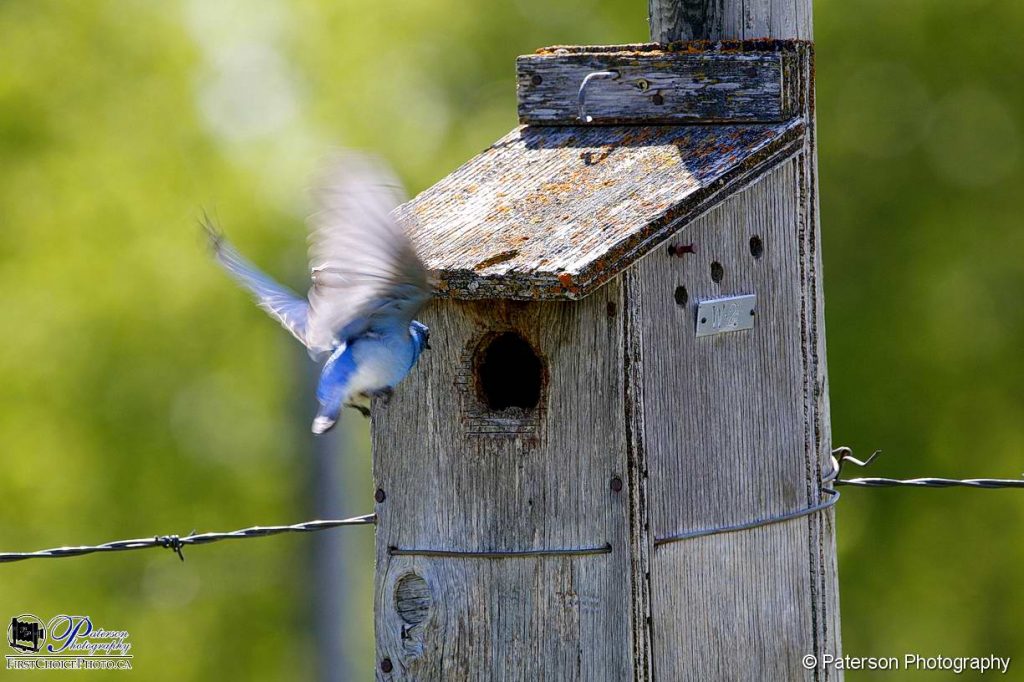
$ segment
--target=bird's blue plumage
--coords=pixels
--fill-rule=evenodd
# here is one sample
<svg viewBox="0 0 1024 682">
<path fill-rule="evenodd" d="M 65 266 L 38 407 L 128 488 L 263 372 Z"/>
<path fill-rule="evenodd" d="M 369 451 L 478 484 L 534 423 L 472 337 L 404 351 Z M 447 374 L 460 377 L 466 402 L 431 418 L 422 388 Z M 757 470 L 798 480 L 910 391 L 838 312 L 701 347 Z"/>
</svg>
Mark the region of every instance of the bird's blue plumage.
<svg viewBox="0 0 1024 682">
<path fill-rule="evenodd" d="M 343 346 L 330 356 L 322 369 L 316 392 L 317 401 L 321 406 L 321 411 L 326 413 L 336 418 L 342 407 L 342 402 L 345 396 L 345 388 L 357 368 L 353 355 L 353 346 Z"/>
<path fill-rule="evenodd" d="M 410 369 L 415 364 L 423 350 L 430 348 L 429 343 L 429 328 L 424 324 L 418 321 L 414 320 L 410 324 L 409 331 L 414 343 L 414 354 L 410 365 Z"/>
<path fill-rule="evenodd" d="M 355 401 L 362 398 L 380 397 L 388 400 L 394 387 L 411 371 L 423 350 L 428 347 L 429 329 L 419 321 L 412 321 L 406 329 L 394 324 L 378 325 L 335 349 L 325 364 L 317 388 L 317 397 L 320 408 L 313 424 L 313 432 L 320 433 L 330 428 L 337 420 L 341 410 L 347 404 L 361 408 Z"/>
<path fill-rule="evenodd" d="M 427 274 L 410 241 L 389 214 L 402 199 L 397 181 L 382 164 L 369 158 L 350 154 L 336 159 L 318 196 L 322 209 L 314 216 L 311 252 L 312 287 L 306 301 L 273 280 L 241 256 L 216 230 L 206 224 L 216 256 L 223 267 L 256 297 L 258 303 L 307 347 L 314 358 L 326 358 L 316 393 L 319 409 L 311 430 L 321 434 L 334 425 L 343 406 L 350 405 L 369 415 L 369 410 L 354 401 L 376 397 L 389 399 L 394 387 L 408 374 L 425 348 L 429 348 L 427 326 L 412 319 L 431 294 Z"/>
</svg>

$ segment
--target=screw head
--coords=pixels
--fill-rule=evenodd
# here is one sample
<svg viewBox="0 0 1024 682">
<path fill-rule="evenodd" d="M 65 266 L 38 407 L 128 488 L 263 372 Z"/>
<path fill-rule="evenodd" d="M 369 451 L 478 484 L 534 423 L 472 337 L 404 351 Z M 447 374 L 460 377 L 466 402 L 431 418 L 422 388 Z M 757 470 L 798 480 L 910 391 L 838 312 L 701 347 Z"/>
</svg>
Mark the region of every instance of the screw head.
<svg viewBox="0 0 1024 682">
<path fill-rule="evenodd" d="M 537 86 L 543 82 L 543 78 L 538 74 L 531 75 L 530 81 L 532 85 Z"/>
<path fill-rule="evenodd" d="M 375 491 L 374 498 L 377 503 L 381 503 L 386 500 L 386 495 L 384 489 L 379 488 Z"/>
<path fill-rule="evenodd" d="M 623 482 L 621 478 L 616 476 L 611 479 L 610 486 L 612 491 L 616 492 L 620 492 L 623 487 Z"/>
<path fill-rule="evenodd" d="M 380 664 L 380 668 L 382 672 L 387 673 L 392 672 L 393 668 L 393 664 L 390 658 L 385 657 Z"/>
</svg>

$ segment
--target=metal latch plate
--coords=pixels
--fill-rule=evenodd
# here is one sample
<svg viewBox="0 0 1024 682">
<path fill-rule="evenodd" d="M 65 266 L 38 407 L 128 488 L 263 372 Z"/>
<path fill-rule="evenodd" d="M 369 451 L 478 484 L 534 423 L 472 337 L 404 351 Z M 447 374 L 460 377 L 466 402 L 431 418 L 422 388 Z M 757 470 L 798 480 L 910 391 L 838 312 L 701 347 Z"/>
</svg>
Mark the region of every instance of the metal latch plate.
<svg viewBox="0 0 1024 682">
<path fill-rule="evenodd" d="M 756 295 L 751 294 L 703 301 L 698 304 L 696 320 L 696 337 L 702 337 L 718 334 L 752 329 L 754 325 L 756 308 Z"/>
</svg>

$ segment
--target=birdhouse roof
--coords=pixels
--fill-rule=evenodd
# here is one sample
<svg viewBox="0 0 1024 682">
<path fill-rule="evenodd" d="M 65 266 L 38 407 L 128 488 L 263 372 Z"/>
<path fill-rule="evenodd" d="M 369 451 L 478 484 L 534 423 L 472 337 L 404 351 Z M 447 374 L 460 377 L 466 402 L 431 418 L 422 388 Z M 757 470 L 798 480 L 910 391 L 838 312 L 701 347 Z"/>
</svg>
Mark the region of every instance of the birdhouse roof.
<svg viewBox="0 0 1024 682">
<path fill-rule="evenodd" d="M 654 44 L 547 48 L 517 60 L 520 122 L 525 123 L 396 211 L 425 262 L 438 278 L 438 296 L 465 299 L 579 299 L 598 288 L 707 210 L 804 145 L 808 117 L 800 80 L 811 68 L 797 65 L 796 55 L 810 56 L 810 46 L 797 42 L 764 41 L 752 43 L 690 43 L 674 48 Z M 595 84 L 587 101 L 589 126 L 581 122 L 586 74 L 615 76 Z"/>
<path fill-rule="evenodd" d="M 437 273 L 439 296 L 464 299 L 499 298 L 532 300 L 582 298 L 615 276 L 692 220 L 800 145 L 803 124 L 800 118 L 776 124 L 653 126 L 522 126 L 512 131 L 463 166 L 398 209 L 398 218 L 407 228 L 427 267 Z"/>
</svg>

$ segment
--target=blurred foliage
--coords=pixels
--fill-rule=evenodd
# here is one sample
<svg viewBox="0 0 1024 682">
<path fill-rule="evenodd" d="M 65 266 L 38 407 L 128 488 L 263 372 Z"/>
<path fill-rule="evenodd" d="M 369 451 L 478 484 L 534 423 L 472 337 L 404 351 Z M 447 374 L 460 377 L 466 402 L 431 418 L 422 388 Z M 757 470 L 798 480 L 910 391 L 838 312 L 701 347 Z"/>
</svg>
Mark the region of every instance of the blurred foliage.
<svg viewBox="0 0 1024 682">
<path fill-rule="evenodd" d="M 448 0 L 379 3 L 315 0 L 92 1 L 7 0 L 0 13 L 0 308 L 4 315 L 0 348 L 0 548 L 17 549 L 299 520 L 311 515 L 308 418 L 313 413 L 303 352 L 210 264 L 194 225 L 202 206 L 214 211 L 243 250 L 294 286 L 303 288 L 305 179 L 327 147 L 338 144 L 375 149 L 394 163 L 413 192 L 427 187 L 515 125 L 513 57 L 546 44 L 645 41 L 645 3 L 604 0 L 526 0 L 472 5 Z M 1024 449 L 1024 305 L 1024 230 L 1020 218 L 1022 99 L 1024 5 L 1007 2 L 826 2 L 816 6 L 821 193 L 834 436 L 837 443 L 887 450 L 874 472 L 897 475 L 1016 476 Z M 0 570 L 0 615 L 78 613 L 131 633 L 137 673 L 146 679 L 305 679 L 315 673 L 308 566 L 315 537 L 282 537 L 192 550 L 185 565 L 163 552 L 5 565 Z M 847 490 L 838 515 L 845 651 L 854 654 L 1024 655 L 1020 631 L 1023 497 L 1012 492 Z M 356 679 L 369 678 L 372 664 L 371 531 L 341 530 L 354 565 L 345 645 Z M 350 513 L 371 508 L 368 457 L 346 457 Z M 353 421 L 354 449 L 366 451 L 365 423 Z"/>
<path fill-rule="evenodd" d="M 1024 31 L 1024 5 L 1012 2 L 819 2 L 816 17 L 821 202 L 833 435 L 836 442 L 852 445 L 865 455 L 877 447 L 886 452 L 872 467 L 874 475 L 1018 478 L 1024 470 L 1024 229 L 1021 207 L 1024 44 L 1008 38 Z M 1024 564 L 1024 498 L 1019 491 L 846 490 L 837 513 L 844 649 L 856 655 L 944 654 L 1013 656 L 1015 669 L 1024 663 L 1024 638 L 1018 625 L 1024 604 L 1019 568 Z"/>
</svg>

